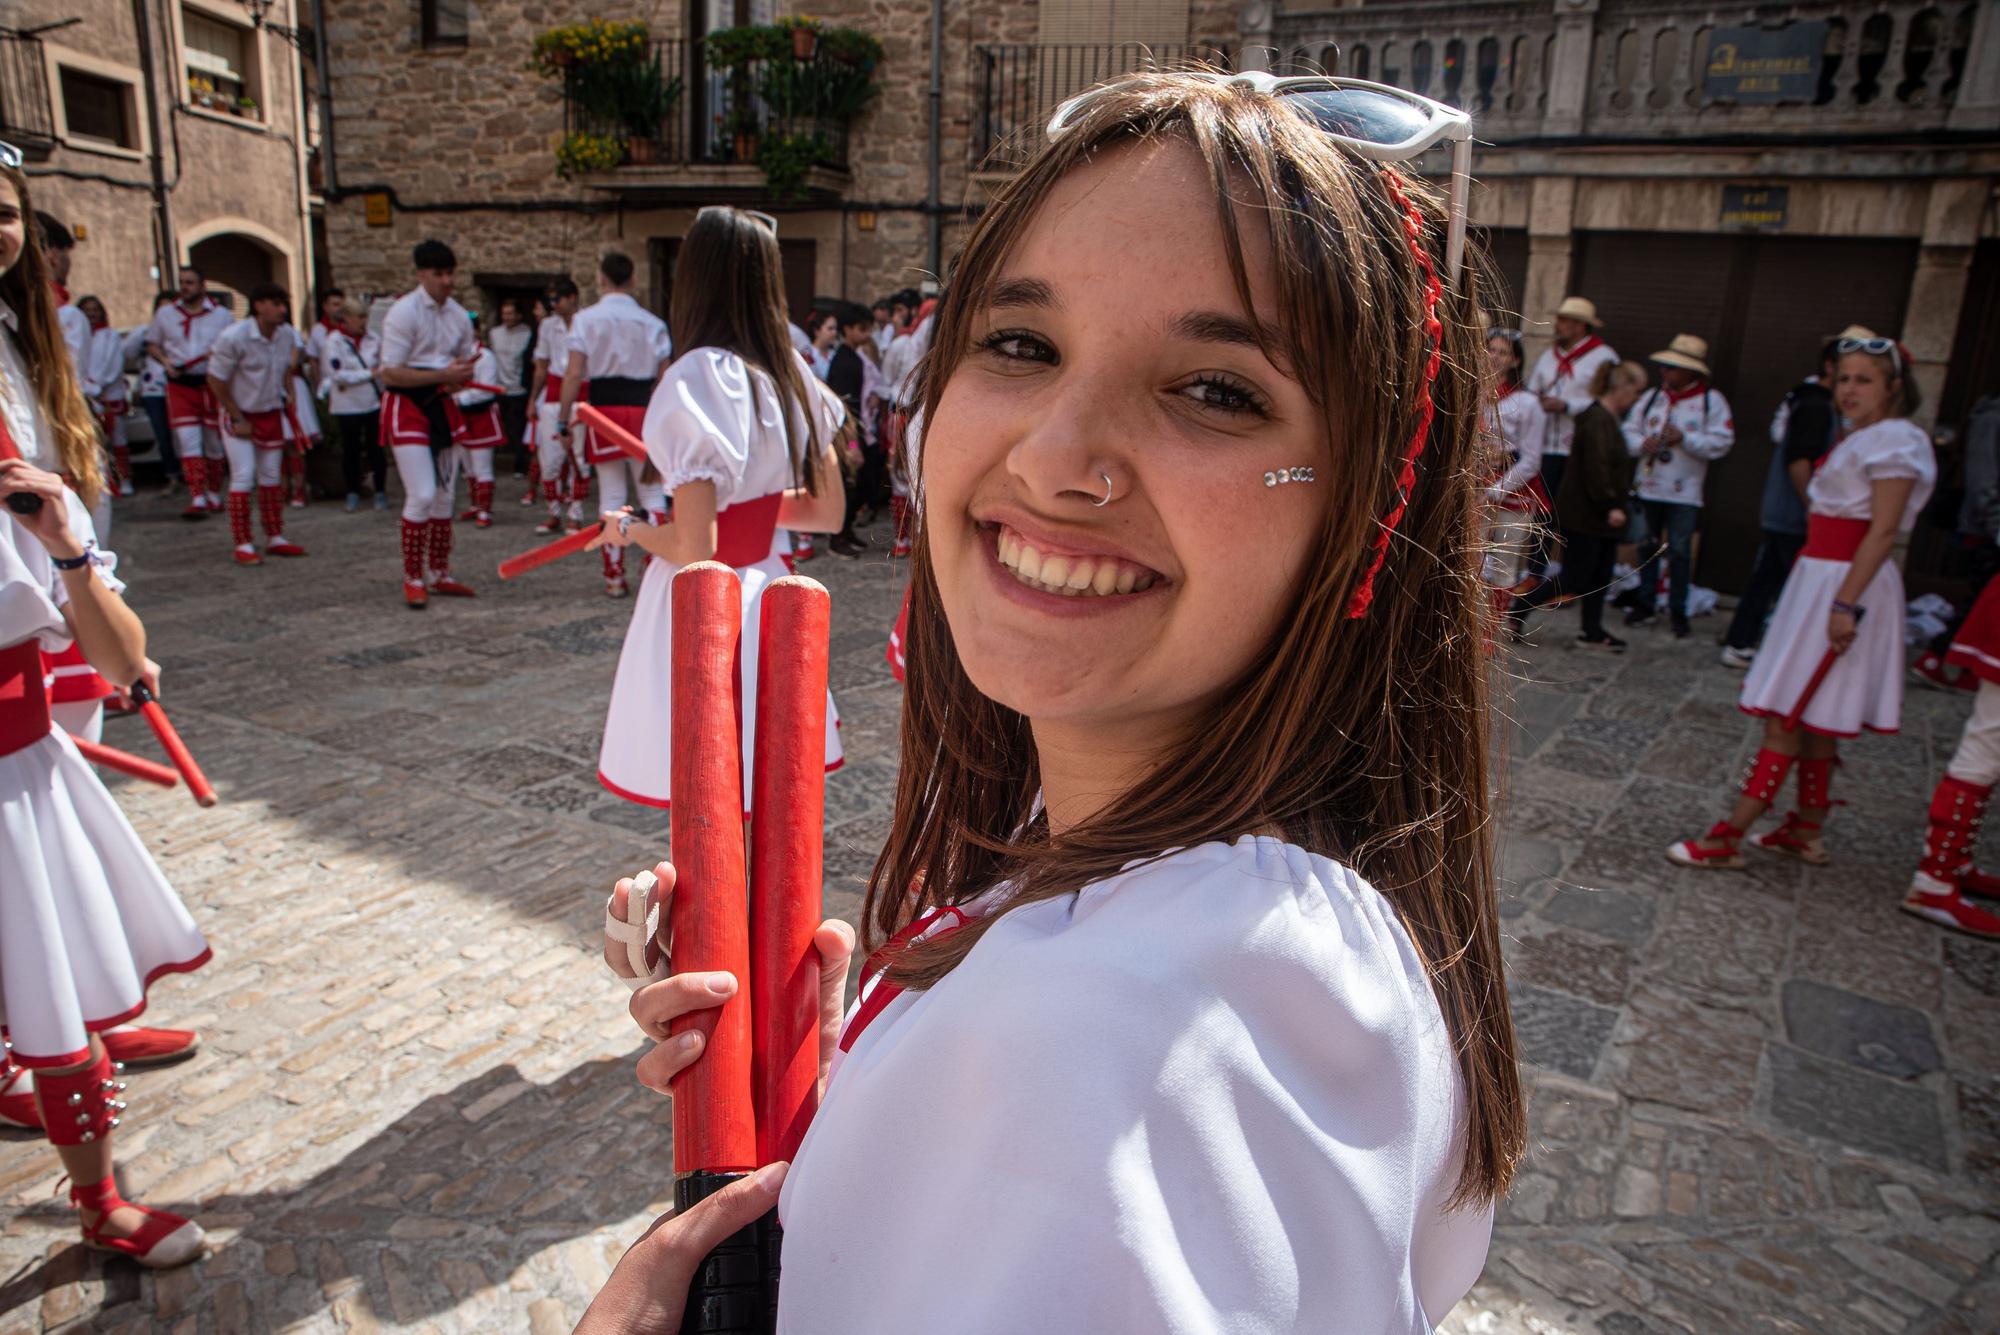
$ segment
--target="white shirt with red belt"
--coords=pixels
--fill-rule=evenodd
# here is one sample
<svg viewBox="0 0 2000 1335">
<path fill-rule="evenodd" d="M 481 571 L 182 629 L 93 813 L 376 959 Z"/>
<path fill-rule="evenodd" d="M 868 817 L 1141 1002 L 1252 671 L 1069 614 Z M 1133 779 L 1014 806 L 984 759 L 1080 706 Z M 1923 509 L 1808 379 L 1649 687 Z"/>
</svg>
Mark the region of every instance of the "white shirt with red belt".
<svg viewBox="0 0 2000 1335">
<path fill-rule="evenodd" d="M 147 339 L 148 345 L 158 349 L 176 371 L 188 374 L 206 374 L 204 361 L 215 342 L 235 321 L 229 312 L 211 300 L 204 297 L 202 305 L 190 311 L 178 301 L 162 306 L 156 313 Z"/>
<path fill-rule="evenodd" d="M 124 406 L 128 399 L 125 371 L 124 336 L 109 325 L 92 330 L 82 371 L 85 393 L 104 407 Z"/>
<path fill-rule="evenodd" d="M 268 337 L 263 335 L 254 316 L 235 323 L 213 346 L 207 366 L 208 374 L 227 384 L 238 408 L 245 413 L 262 413 L 277 410 L 283 405 L 293 358 L 301 343 L 297 329 L 288 324 L 279 324 Z"/>
<path fill-rule="evenodd" d="M 1708 464 L 1726 455 L 1734 444 L 1733 413 L 1726 399 L 1703 380 L 1677 393 L 1658 386 L 1644 394 L 1627 415 L 1622 428 L 1629 453 L 1640 460 L 1634 484 L 1634 493 L 1643 500 L 1701 506 Z M 1670 423 L 1681 431 L 1682 438 L 1662 457 L 1650 455 L 1643 448 L 1645 440 L 1660 433 Z"/>
<path fill-rule="evenodd" d="M 664 322 L 638 304 L 629 294 L 612 292 L 577 314 L 568 333 L 568 352 L 584 351 L 587 379 L 611 378 L 650 381 L 657 379 L 664 364 L 671 358 L 671 342 Z M 550 375 L 557 378 L 567 370 L 567 356 L 562 364 L 550 363 Z"/>
<path fill-rule="evenodd" d="M 566 371 L 568 356 L 568 327 L 560 316 L 550 315 L 542 321 L 538 331 L 532 360 L 546 365 L 544 397 L 552 402 L 559 399 L 562 380 Z"/>
<path fill-rule="evenodd" d="M 422 370 L 442 369 L 453 361 L 472 357 L 478 345 L 466 310 L 451 297 L 434 303 L 419 286 L 396 301 L 384 319 L 381 331 L 381 366 Z"/>
<path fill-rule="evenodd" d="M 1542 456 L 1567 457 L 1571 451 L 1576 417 L 1595 401 L 1589 389 L 1598 367 L 1618 362 L 1617 352 L 1594 335 L 1589 335 L 1566 350 L 1552 346 L 1543 352 L 1527 382 L 1528 391 L 1537 395 L 1551 395 L 1564 401 L 1566 412 L 1546 415 L 1546 425 L 1542 443 Z"/>
</svg>

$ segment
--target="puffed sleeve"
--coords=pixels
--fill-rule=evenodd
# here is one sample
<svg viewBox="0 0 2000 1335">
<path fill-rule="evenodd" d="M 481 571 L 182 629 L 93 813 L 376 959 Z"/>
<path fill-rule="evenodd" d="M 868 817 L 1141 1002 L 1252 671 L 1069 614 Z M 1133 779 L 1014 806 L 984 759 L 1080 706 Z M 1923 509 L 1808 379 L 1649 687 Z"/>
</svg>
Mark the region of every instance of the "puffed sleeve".
<svg viewBox="0 0 2000 1335">
<path fill-rule="evenodd" d="M 726 507 L 748 464 L 748 451 L 757 420 L 749 368 L 737 354 L 714 348 L 701 348 L 686 356 L 668 370 L 650 401 L 642 433 L 645 445 L 669 495 L 679 487 L 693 481 L 709 481 L 716 486 L 718 508 Z"/>
<path fill-rule="evenodd" d="M 1863 474 L 1871 480 L 1906 478 L 1922 481 L 1934 479 L 1936 475 L 1935 455 L 1930 440 L 1920 427 L 1905 421 L 1893 424 L 1894 430 L 1882 432 L 1884 439 L 1873 444 L 1863 464 Z"/>
<path fill-rule="evenodd" d="M 97 543 L 97 535 L 91 514 L 75 490 L 66 488 L 64 493 L 70 529 L 79 541 L 89 544 Z M 116 553 L 100 546 L 96 549 L 92 569 L 97 579 L 114 593 L 123 594 L 127 586 L 116 574 L 118 559 Z M 68 594 L 59 575 L 55 575 L 51 597 L 59 607 L 68 604 Z"/>
<path fill-rule="evenodd" d="M 226 331 L 216 339 L 211 348 L 209 358 L 205 366 L 205 375 L 227 383 L 235 373 L 242 358 L 242 346 L 240 340 L 233 336 L 233 329 Z"/>
<path fill-rule="evenodd" d="M 1031 905 L 998 921 L 951 977 L 896 1016 L 885 1009 L 847 1053 L 785 1185 L 786 1284 L 799 1313 L 880 1314 L 866 1325 L 781 1320 L 780 1328 L 1008 1335 L 1022 1330 L 1426 1333 L 1474 1281 L 1486 1254 L 1491 1211 L 1444 1214 L 1459 1152 L 1453 1134 L 1462 1105 L 1451 1041 L 1417 958 L 1385 900 L 1347 870 L 1271 839 L 1191 849 L 1063 900 Z M 910 1266 L 883 1285 L 891 1250 L 922 1240 L 977 1238 L 942 1267 Z M 868 1227 L 853 1232 L 854 1201 L 867 1201 Z"/>
</svg>

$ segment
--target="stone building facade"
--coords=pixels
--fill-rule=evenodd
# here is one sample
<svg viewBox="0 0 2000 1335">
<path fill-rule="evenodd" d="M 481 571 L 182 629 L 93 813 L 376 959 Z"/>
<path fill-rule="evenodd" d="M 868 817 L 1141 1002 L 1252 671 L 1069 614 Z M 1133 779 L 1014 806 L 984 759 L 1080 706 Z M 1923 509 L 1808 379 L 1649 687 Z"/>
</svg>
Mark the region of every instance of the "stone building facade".
<svg viewBox="0 0 2000 1335">
<path fill-rule="evenodd" d="M 310 77 L 293 40 L 304 23 L 295 0 L 277 0 L 259 22 L 240 0 L 8 0 L 0 39 L 0 137 L 24 149 L 36 206 L 76 234 L 69 289 L 102 298 L 112 323 L 124 327 L 149 318 L 153 292 L 172 285 L 182 264 L 197 263 L 224 290 L 239 294 L 255 281 L 277 280 L 297 295 L 310 287 L 315 264 L 309 158 L 316 138 Z"/>
</svg>

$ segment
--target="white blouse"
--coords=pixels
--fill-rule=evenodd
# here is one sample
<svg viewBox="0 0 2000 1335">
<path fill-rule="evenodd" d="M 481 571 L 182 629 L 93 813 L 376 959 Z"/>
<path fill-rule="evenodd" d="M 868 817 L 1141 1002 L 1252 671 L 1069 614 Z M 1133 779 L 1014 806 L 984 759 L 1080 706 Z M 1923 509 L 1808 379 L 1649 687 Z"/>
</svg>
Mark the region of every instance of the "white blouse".
<svg viewBox="0 0 2000 1335">
<path fill-rule="evenodd" d="M 1008 912 L 941 984 L 891 1000 L 837 1060 L 826 1098 L 801 1146 L 780 1198 L 786 1234 L 780 1332 L 867 1331 L 874 1335 L 1012 1335 L 1026 1331 L 1427 1332 L 1467 1291 L 1485 1263 L 1492 1209 L 1444 1212 L 1461 1167 L 1462 1088 L 1452 1042 L 1421 961 L 1388 902 L 1348 868 L 1272 837 L 1186 848 L 1065 896 Z"/>
<path fill-rule="evenodd" d="M 0 301 L 0 413 L 4 413 L 9 432 L 23 458 L 39 468 L 53 472 L 57 466 L 52 430 L 34 387 L 18 342 L 18 317 L 7 303 Z"/>
<path fill-rule="evenodd" d="M 1513 456 L 1504 474 L 1494 485 L 1503 494 L 1515 492 L 1540 474 L 1542 459 L 1542 440 L 1546 431 L 1547 415 L 1536 396 L 1522 387 L 1482 411 L 1482 427 L 1498 444 L 1500 450 Z"/>
<path fill-rule="evenodd" d="M 707 480 L 715 485 L 717 512 L 735 503 L 755 500 L 798 485 L 780 412 L 780 392 L 773 378 L 731 351 L 705 346 L 682 355 L 664 373 L 650 400 L 641 434 L 668 493 L 689 482 Z M 816 378 L 805 376 L 807 392 L 815 401 L 821 443 L 830 443 L 844 420 L 844 405 Z M 794 407 L 791 413 L 792 433 L 802 452 L 807 447 L 803 419 Z"/>
<path fill-rule="evenodd" d="M 1872 483 L 1878 479 L 1911 478 L 1916 482 L 1900 519 L 1899 530 L 1908 532 L 1933 491 L 1938 476 L 1935 456 L 1928 434 L 1905 418 L 1890 418 L 1849 434 L 1836 445 L 1815 473 L 1808 488 L 1811 513 L 1836 518 L 1871 519 Z"/>
<path fill-rule="evenodd" d="M 45 547 L 10 511 L 0 508 L 0 643 L 7 648 L 34 637 L 48 653 L 58 653 L 68 648 L 72 637 L 61 608 L 68 603 L 68 592 Z M 75 492 L 65 488 L 64 494 L 71 531 L 80 542 L 95 542 L 95 531 L 90 515 Z M 94 571 L 98 579 L 113 591 L 122 593 L 126 585 L 115 577 L 116 556 L 100 549 Z"/>
</svg>

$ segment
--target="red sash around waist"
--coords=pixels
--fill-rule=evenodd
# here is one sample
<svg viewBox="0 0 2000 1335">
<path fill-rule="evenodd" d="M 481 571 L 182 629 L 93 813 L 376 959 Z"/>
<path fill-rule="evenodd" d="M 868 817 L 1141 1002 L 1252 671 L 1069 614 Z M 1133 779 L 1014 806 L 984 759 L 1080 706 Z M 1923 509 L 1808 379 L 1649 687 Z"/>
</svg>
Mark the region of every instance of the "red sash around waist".
<svg viewBox="0 0 2000 1335">
<path fill-rule="evenodd" d="M 717 515 L 717 549 L 715 559 L 732 567 L 744 567 L 759 563 L 771 555 L 782 492 L 729 506 Z"/>
<path fill-rule="evenodd" d="M 51 732 L 51 716 L 44 682 L 42 656 L 39 645 L 33 639 L 0 650 L 0 756 L 15 753 L 39 741 Z"/>
<path fill-rule="evenodd" d="M 284 413 L 280 408 L 260 411 L 243 410 L 240 415 L 249 431 L 248 439 L 261 448 L 282 448 L 285 442 L 285 428 Z"/>
<path fill-rule="evenodd" d="M 637 438 L 643 435 L 647 406 L 609 405 L 597 402 L 594 406 L 613 422 Z M 584 432 L 586 460 L 592 463 L 605 463 L 632 457 L 621 448 L 587 427 L 578 427 Z"/>
<path fill-rule="evenodd" d="M 1839 518 L 1812 514 L 1808 518 L 1808 534 L 1801 556 L 1834 561 L 1852 561 L 1870 527 L 1871 520 Z"/>
<path fill-rule="evenodd" d="M 78 643 L 72 642 L 70 648 L 54 655 L 43 654 L 44 675 L 50 680 L 49 692 L 51 703 L 76 703 L 100 700 L 116 695 L 116 688 L 93 669 L 84 656 Z"/>
<path fill-rule="evenodd" d="M 549 403 L 560 403 L 564 376 L 552 371 L 545 379 L 544 400 Z M 587 380 L 580 383 L 576 402 L 589 402 L 589 384 Z"/>
</svg>

